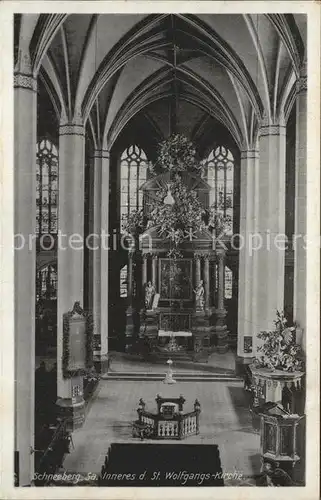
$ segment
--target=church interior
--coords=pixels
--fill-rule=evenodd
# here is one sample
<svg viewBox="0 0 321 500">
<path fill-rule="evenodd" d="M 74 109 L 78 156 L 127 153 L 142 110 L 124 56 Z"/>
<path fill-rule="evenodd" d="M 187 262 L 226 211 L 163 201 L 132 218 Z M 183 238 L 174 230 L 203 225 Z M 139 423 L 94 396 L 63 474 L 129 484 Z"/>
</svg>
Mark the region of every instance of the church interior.
<svg viewBox="0 0 321 500">
<path fill-rule="evenodd" d="M 252 486 L 305 484 L 306 254 L 303 237 L 306 233 L 307 146 L 307 16 L 302 14 L 15 14 L 14 23 L 14 129 L 15 249 L 15 486 L 67 485 L 89 485 L 166 485 L 166 473 L 176 470 L 172 485 Z M 165 476 L 131 481 L 141 475 L 135 457 L 157 470 L 157 453 L 166 455 L 174 469 L 164 470 Z M 173 466 L 175 453 L 186 454 L 187 480 Z M 194 454 L 213 457 L 211 461 L 199 458 L 198 471 L 188 467 L 188 454 Z M 112 482 L 119 471 L 121 482 Z"/>
</svg>

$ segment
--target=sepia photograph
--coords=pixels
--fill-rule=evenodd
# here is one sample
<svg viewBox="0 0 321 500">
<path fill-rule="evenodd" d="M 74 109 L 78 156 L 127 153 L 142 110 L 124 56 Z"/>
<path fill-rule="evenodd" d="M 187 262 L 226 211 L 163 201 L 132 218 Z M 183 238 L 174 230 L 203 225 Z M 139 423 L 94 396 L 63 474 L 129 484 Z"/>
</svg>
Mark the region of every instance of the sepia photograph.
<svg viewBox="0 0 321 500">
<path fill-rule="evenodd" d="M 213 2 L 201 2 L 189 10 L 188 2 L 176 3 L 129 2 L 64 2 L 55 12 L 55 2 L 32 2 L 30 11 L 20 2 L 5 17 L 12 20 L 11 69 L 12 115 L 12 205 L 13 325 L 5 334 L 12 344 L 13 449 L 6 449 L 6 460 L 12 463 L 11 498 L 18 498 L 23 487 L 32 487 L 26 494 L 66 498 L 64 487 L 76 487 L 69 498 L 110 498 L 142 498 L 159 493 L 166 497 L 172 489 L 183 498 L 192 486 L 195 499 L 204 490 L 210 498 L 259 498 L 265 487 L 292 487 L 292 498 L 318 498 L 316 484 L 309 495 L 309 462 L 318 463 L 318 450 L 310 459 L 307 444 L 319 398 L 316 373 L 318 361 L 307 353 L 318 333 L 318 306 L 309 315 L 309 247 L 309 220 L 318 224 L 318 202 L 309 205 L 309 188 L 318 195 L 318 164 L 309 159 L 313 134 L 311 111 L 319 111 L 320 89 L 314 88 L 320 69 L 318 34 L 314 56 L 310 51 L 313 22 L 321 13 L 300 3 L 298 9 L 272 2 L 248 2 L 246 11 L 233 1 L 218 10 Z M 318 282 L 312 285 L 318 305 Z M 308 95 L 315 90 L 316 107 Z"/>
</svg>

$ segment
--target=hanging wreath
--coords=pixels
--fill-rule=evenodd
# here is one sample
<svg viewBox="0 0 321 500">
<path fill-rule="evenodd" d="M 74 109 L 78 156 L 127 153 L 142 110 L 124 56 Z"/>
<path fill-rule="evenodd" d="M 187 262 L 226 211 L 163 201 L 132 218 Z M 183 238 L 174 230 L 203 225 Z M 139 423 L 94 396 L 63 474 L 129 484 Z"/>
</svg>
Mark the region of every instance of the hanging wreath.
<svg viewBox="0 0 321 500">
<path fill-rule="evenodd" d="M 174 134 L 159 144 L 159 155 L 156 164 L 159 171 L 168 171 L 174 173 L 186 171 L 196 171 L 200 173 L 203 169 L 203 162 L 198 161 L 196 157 L 196 149 L 192 142 L 185 136 L 181 134 Z"/>
</svg>

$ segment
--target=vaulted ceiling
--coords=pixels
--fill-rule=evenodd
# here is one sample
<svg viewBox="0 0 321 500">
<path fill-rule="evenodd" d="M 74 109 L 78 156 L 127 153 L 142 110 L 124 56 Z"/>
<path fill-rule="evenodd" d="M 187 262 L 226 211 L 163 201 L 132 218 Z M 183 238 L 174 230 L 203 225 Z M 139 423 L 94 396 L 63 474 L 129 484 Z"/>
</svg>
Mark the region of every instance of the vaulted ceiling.
<svg viewBox="0 0 321 500">
<path fill-rule="evenodd" d="M 165 137 L 174 129 L 194 139 L 203 136 L 210 126 L 225 127 L 239 148 L 252 147 L 255 143 L 259 124 L 265 119 L 272 123 L 287 118 L 292 105 L 296 81 L 305 57 L 306 33 L 306 19 L 305 15 L 177 14 L 103 14 L 99 15 L 73 14 L 69 15 L 22 15 L 16 19 L 16 62 L 21 61 L 21 54 L 29 52 L 32 72 L 42 80 L 51 98 L 59 119 L 65 121 L 81 116 L 89 126 L 96 146 L 111 147 L 127 127 L 142 118 L 159 138 Z"/>
</svg>

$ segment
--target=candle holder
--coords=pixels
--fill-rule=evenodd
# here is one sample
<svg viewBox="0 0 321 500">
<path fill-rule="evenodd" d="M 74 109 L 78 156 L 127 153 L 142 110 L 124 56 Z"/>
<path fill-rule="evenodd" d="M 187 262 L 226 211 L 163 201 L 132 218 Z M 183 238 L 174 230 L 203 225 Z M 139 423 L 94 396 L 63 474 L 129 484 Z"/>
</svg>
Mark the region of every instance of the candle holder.
<svg viewBox="0 0 321 500">
<path fill-rule="evenodd" d="M 167 371 L 165 379 L 163 381 L 164 383 L 169 384 L 175 384 L 176 382 L 177 381 L 173 379 L 173 372 L 171 366 L 172 368 L 173 361 L 170 359 L 169 358 L 167 362 L 168 366 L 168 371 Z"/>
</svg>

